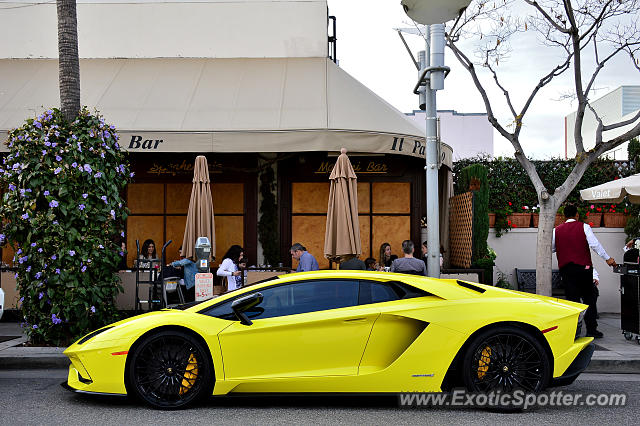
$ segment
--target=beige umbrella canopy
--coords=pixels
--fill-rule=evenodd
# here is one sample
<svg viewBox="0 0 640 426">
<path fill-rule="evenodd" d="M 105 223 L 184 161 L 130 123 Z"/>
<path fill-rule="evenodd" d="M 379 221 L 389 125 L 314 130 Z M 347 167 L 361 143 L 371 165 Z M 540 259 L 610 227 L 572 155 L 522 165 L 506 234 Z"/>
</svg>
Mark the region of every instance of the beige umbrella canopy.
<svg viewBox="0 0 640 426">
<path fill-rule="evenodd" d="M 211 244 L 211 255 L 215 256 L 215 236 L 214 215 L 209 174 L 208 165 L 207 160 L 205 156 L 197 156 L 195 162 L 193 183 L 182 247 L 181 255 L 185 257 L 195 259 L 195 244 L 198 237 L 207 237 Z"/>
<path fill-rule="evenodd" d="M 330 190 L 327 215 L 324 252 L 325 256 L 332 261 L 347 255 L 357 255 L 362 254 L 358 215 L 357 186 L 357 178 L 346 152 L 346 148 L 341 148 L 341 154 L 338 158 L 330 176 Z"/>
<path fill-rule="evenodd" d="M 630 202 L 634 204 L 640 204 L 640 174 L 636 174 L 628 177 L 611 181 L 600 185 L 585 189 L 580 191 L 581 199 L 597 203 L 619 203 L 627 196 Z"/>
</svg>

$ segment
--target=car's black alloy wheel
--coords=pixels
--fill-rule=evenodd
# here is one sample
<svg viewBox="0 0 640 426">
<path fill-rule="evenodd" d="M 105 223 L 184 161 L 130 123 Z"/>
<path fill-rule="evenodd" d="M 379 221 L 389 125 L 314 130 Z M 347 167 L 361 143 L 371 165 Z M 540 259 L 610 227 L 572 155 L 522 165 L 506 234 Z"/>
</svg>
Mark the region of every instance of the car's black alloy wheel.
<svg viewBox="0 0 640 426">
<path fill-rule="evenodd" d="M 213 381 L 213 368 L 208 354 L 205 347 L 189 334 L 176 331 L 164 331 L 145 337 L 131 355 L 129 370 L 129 384 L 135 395 L 154 408 L 169 409 L 181 408 L 211 393 Z"/>
<path fill-rule="evenodd" d="M 517 390 L 536 392 L 542 391 L 548 384 L 550 377 L 550 363 L 545 350 L 539 341 L 527 332 L 517 327 L 505 326 L 500 328 L 490 329 L 476 336 L 469 346 L 464 358 L 464 365 L 463 374 L 465 386 L 471 392 L 489 392 L 493 391 L 510 392 Z"/>
</svg>

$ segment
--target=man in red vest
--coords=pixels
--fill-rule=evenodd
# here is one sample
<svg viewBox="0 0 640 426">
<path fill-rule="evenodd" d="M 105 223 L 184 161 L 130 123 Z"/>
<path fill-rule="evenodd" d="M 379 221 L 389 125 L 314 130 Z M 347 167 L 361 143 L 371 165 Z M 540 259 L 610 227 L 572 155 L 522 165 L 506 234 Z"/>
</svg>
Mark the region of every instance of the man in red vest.
<svg viewBox="0 0 640 426">
<path fill-rule="evenodd" d="M 595 236 L 589 225 L 578 221 L 578 211 L 576 205 L 568 204 L 564 210 L 566 222 L 554 228 L 552 249 L 556 254 L 561 276 L 565 289 L 566 299 L 573 301 L 583 303 L 589 306 L 584 317 L 587 328 L 587 336 L 600 338 L 604 335 L 597 330 L 596 311 L 596 296 L 593 283 L 593 268 L 591 257 L 590 248 L 606 261 L 609 266 L 616 266 L 615 260 L 608 255 Z"/>
</svg>

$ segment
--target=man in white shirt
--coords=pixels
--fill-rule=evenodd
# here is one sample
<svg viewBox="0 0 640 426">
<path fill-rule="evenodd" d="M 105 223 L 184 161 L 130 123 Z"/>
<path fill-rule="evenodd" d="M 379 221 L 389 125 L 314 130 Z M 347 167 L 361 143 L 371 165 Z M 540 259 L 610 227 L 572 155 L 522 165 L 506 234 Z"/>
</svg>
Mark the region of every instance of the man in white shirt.
<svg viewBox="0 0 640 426">
<path fill-rule="evenodd" d="M 552 251 L 556 253 L 558 264 L 565 289 L 566 299 L 573 301 L 583 303 L 589 306 L 585 315 L 585 323 L 587 327 L 587 336 L 600 338 L 604 335 L 597 329 L 596 310 L 595 306 L 596 298 L 593 282 L 593 265 L 591 259 L 590 249 L 594 250 L 598 255 L 604 259 L 609 266 L 616 266 L 615 260 L 610 257 L 594 235 L 590 226 L 578 221 L 578 211 L 575 205 L 569 204 L 564 208 L 565 222 L 554 229 L 553 234 Z"/>
</svg>

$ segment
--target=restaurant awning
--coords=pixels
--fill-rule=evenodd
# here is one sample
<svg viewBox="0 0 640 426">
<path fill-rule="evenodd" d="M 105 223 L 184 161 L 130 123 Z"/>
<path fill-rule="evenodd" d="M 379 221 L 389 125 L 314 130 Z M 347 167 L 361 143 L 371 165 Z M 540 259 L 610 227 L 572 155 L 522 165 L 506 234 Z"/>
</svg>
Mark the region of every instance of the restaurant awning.
<svg viewBox="0 0 640 426">
<path fill-rule="evenodd" d="M 160 58 L 156 59 L 81 59 L 81 104 L 97 108 L 109 123 L 117 127 L 123 148 L 135 152 L 273 152 L 338 151 L 344 146 L 351 152 L 397 154 L 424 158 L 425 145 L 424 130 L 328 59 L 322 58 L 237 59 Z M 44 109 L 59 105 L 58 78 L 58 61 L 50 59 L 2 59 L 0 64 L 0 126 L 2 141 L 6 140 L 6 131 L 20 125 L 25 119 L 41 113 Z M 441 144 L 441 161 L 451 168 L 452 149 L 447 145 Z M 8 149 L 3 143 L 0 152 Z"/>
</svg>

